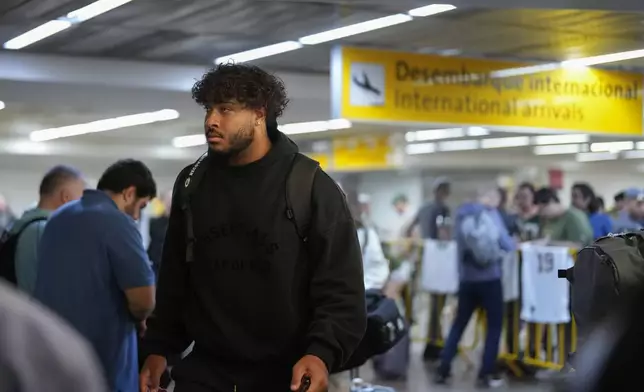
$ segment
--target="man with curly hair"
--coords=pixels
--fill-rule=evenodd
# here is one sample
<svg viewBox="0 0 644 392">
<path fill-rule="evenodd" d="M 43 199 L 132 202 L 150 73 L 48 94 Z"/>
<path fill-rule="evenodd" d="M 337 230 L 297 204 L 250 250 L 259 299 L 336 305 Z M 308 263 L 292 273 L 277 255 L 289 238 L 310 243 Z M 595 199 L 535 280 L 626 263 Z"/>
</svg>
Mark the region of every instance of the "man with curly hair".
<svg viewBox="0 0 644 392">
<path fill-rule="evenodd" d="M 308 392 L 326 392 L 329 372 L 342 366 L 362 339 L 366 326 L 366 317 L 361 252 L 354 223 L 343 193 L 327 174 L 318 169 L 313 179 L 310 204 L 310 224 L 305 243 L 285 212 L 287 207 L 285 184 L 298 150 L 297 146 L 278 129 L 277 122 L 288 102 L 283 81 L 255 66 L 229 63 L 218 65 L 193 86 L 193 99 L 205 109 L 204 130 L 208 146 L 207 155 L 181 172 L 176 181 L 158 283 L 157 308 L 148 325 L 146 340 L 148 356 L 141 373 L 141 391 L 158 391 L 160 377 L 167 366 L 167 358 L 178 355 L 194 341 L 194 350 L 172 369 L 176 392 L 275 391 L 300 390 L 304 380 L 309 381 Z M 187 205 L 181 195 L 199 164 L 203 168 L 202 175 Z M 192 227 L 194 236 L 186 235 L 187 227 Z M 195 245 L 192 253 L 185 250 Z"/>
</svg>

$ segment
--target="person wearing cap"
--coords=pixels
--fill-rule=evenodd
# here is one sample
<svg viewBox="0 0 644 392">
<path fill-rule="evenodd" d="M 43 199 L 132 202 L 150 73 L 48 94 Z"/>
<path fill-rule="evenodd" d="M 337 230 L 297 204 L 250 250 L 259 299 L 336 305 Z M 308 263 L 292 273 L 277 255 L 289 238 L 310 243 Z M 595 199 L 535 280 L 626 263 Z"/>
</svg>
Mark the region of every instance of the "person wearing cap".
<svg viewBox="0 0 644 392">
<path fill-rule="evenodd" d="M 614 231 L 618 233 L 624 232 L 641 230 L 644 226 L 642 222 L 644 219 L 644 190 L 642 189 L 633 187 L 624 191 L 624 207 L 618 214 L 613 223 Z"/>
<path fill-rule="evenodd" d="M 411 236 L 414 229 L 419 226 L 422 239 L 429 239 L 447 241 L 452 239 L 451 232 L 451 223 L 450 210 L 447 204 L 447 200 L 450 194 L 451 184 L 449 180 L 445 177 L 439 177 L 433 182 L 432 187 L 434 196 L 434 200 L 424 205 L 419 211 L 413 221 L 407 230 L 407 236 Z M 430 297 L 430 313 L 428 327 L 428 342 L 424 351 L 423 358 L 427 361 L 435 361 L 439 359 L 442 348 L 442 328 L 440 322 L 440 316 L 447 296 L 443 294 L 432 294 Z"/>
</svg>

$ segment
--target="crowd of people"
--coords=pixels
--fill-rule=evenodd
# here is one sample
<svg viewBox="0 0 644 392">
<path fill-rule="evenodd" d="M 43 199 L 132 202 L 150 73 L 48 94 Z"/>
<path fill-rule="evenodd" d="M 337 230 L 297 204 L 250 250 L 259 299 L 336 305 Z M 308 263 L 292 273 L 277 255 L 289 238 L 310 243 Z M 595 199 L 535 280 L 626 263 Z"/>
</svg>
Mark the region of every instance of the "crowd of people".
<svg viewBox="0 0 644 392">
<path fill-rule="evenodd" d="M 305 383 L 310 392 L 348 389 L 349 374 L 338 371 L 362 341 L 367 325 L 365 290 L 378 289 L 396 297 L 414 269 L 409 259 L 390 264 L 368 215 L 369 196 L 356 194 L 356 205 L 349 203 L 339 184 L 299 152 L 297 146 L 277 128 L 277 121 L 288 102 L 282 81 L 258 68 L 250 65 L 222 64 L 205 74 L 193 87 L 193 99 L 205 109 L 204 129 L 209 151 L 179 173 L 172 191 L 163 196 L 167 213 L 150 223 L 150 244 L 146 250 L 138 223 L 144 209 L 157 195 L 156 181 L 144 163 L 133 159 L 120 160 L 105 169 L 95 189 L 89 189 L 80 170 L 62 165 L 51 168 L 41 180 L 38 205 L 17 218 L 12 215 L 5 201 L 0 199 L 0 224 L 7 229 L 0 252 L 1 273 L 30 301 L 1 286 L 0 307 L 11 315 L 0 319 L 0 323 L 14 325 L 0 334 L 1 353 L 27 351 L 25 357 L 0 356 L 1 382 L 22 386 L 15 390 L 32 391 L 33 375 L 53 369 L 55 361 L 59 390 L 142 392 L 163 390 L 169 384 L 167 369 L 171 366 L 176 392 L 283 390 L 299 390 Z M 409 224 L 396 225 L 397 236 L 408 237 L 417 233 L 422 239 L 457 240 L 461 282 L 457 315 L 444 348 L 427 345 L 425 359 L 440 359 L 436 382 L 446 382 L 462 333 L 476 307 L 483 306 L 488 318 L 486 345 L 478 382 L 486 386 L 494 385 L 502 316 L 500 252 L 510 252 L 523 242 L 579 247 L 614 231 L 641 229 L 644 223 L 644 191 L 632 188 L 615 197 L 616 209 L 606 213 L 603 202 L 588 184 L 575 184 L 571 191 L 572 206 L 563 206 L 554 190 L 521 183 L 516 192 L 513 206 L 507 206 L 507 191 L 494 187 L 480 189 L 475 197 L 452 214 L 449 207 L 451 182 L 442 176 L 433 183 L 433 200 L 411 216 L 406 196 L 398 195 L 392 203 L 402 220 L 415 216 Z M 487 244 L 472 243 L 472 232 L 482 220 Z M 32 351 L 45 347 L 48 353 L 39 356 Z M 393 260 L 397 250 L 387 251 Z"/>
<path fill-rule="evenodd" d="M 471 226 L 468 217 L 479 217 L 482 211 L 489 216 L 489 225 L 485 226 L 486 240 L 494 243 L 495 252 L 513 252 L 523 243 L 563 247 L 578 249 L 612 233 L 641 230 L 644 226 L 644 190 L 632 187 L 614 196 L 615 206 L 610 211 L 606 211 L 604 202 L 588 183 L 575 183 L 570 190 L 571 206 L 563 205 L 555 189 L 547 187 L 538 188 L 529 182 L 521 183 L 514 192 L 513 203 L 508 203 L 508 190 L 492 186 L 481 188 L 471 200 L 459 206 L 453 215 L 449 206 L 449 201 L 452 185 L 447 178 L 439 177 L 433 184 L 434 199 L 422 206 L 410 221 L 409 206 L 406 196 L 398 196 L 391 202 L 400 218 L 398 233 L 394 241 L 415 236 L 423 240 L 456 241 L 458 250 L 459 280 L 457 315 L 443 346 L 437 342 L 442 341 L 440 322 L 443 301 L 440 295 L 432 295 L 428 342 L 423 357 L 429 361 L 438 361 L 436 383 L 446 383 L 451 375 L 451 363 L 457 352 L 460 339 L 474 311 L 481 306 L 485 310 L 487 319 L 487 334 L 478 383 L 482 386 L 498 386 L 500 378 L 496 366 L 503 315 L 502 272 L 501 254 L 492 257 L 497 261 L 483 265 L 479 262 L 481 247 L 474 252 L 471 237 L 467 232 Z M 412 274 L 406 273 L 407 280 Z M 398 271 L 394 270 L 392 276 L 396 275 Z"/>
<path fill-rule="evenodd" d="M 3 240 L 1 264 L 13 267 L 2 272 L 35 306 L 83 347 L 89 344 L 88 354 L 71 361 L 57 345 L 59 360 L 79 365 L 79 370 L 61 372 L 60 379 L 67 378 L 66 388 L 48 390 L 158 391 L 167 387 L 167 369 L 171 365 L 175 392 L 210 391 L 300 390 L 304 385 L 309 392 L 326 392 L 330 373 L 337 373 L 361 341 L 367 325 L 365 288 L 381 288 L 390 272 L 375 232 L 360 224 L 357 213 L 349 208 L 340 186 L 313 162 L 299 153 L 296 145 L 277 129 L 277 120 L 288 103 L 283 82 L 263 70 L 250 65 L 222 64 L 205 74 L 193 87 L 193 99 L 205 109 L 204 129 L 209 151 L 178 174 L 169 205 L 169 214 L 151 224 L 151 246 L 146 251 L 137 222 L 143 209 L 157 194 L 155 180 L 144 163 L 131 159 L 121 160 L 106 168 L 95 189 L 87 189 L 81 172 L 65 165 L 52 168 L 42 180 L 38 205 L 13 222 Z M 18 358 L 0 356 L 0 374 L 10 374 L 19 391 L 32 391 L 26 372 L 16 372 Z M 29 377 L 49 365 L 31 357 Z M 94 376 L 93 387 L 76 387 L 87 384 L 78 372 Z M 342 382 L 349 377 L 341 373 L 330 380 Z M 81 366 L 77 360 L 89 357 Z"/>
</svg>

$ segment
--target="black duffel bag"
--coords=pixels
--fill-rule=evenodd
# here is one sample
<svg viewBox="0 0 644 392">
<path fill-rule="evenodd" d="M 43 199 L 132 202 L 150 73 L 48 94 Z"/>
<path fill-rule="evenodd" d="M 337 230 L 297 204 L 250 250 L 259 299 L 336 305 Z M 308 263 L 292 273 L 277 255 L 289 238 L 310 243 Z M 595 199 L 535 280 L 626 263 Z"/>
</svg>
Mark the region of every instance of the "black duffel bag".
<svg viewBox="0 0 644 392">
<path fill-rule="evenodd" d="M 408 332 L 408 325 L 404 317 L 400 312 L 395 300 L 387 297 L 383 294 L 381 290 L 366 290 L 366 297 L 367 319 L 367 328 L 364 336 L 361 342 L 353 354 L 349 359 L 337 372 L 353 369 L 361 366 L 374 356 L 382 354 L 388 351 L 398 343 Z"/>
</svg>

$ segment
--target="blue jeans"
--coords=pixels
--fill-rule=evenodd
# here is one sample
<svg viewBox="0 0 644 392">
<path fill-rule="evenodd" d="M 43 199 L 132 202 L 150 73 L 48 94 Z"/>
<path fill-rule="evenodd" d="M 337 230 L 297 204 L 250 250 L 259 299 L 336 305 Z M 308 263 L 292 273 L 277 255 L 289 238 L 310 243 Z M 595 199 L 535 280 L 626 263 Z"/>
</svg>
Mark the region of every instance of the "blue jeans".
<svg viewBox="0 0 644 392">
<path fill-rule="evenodd" d="M 437 371 L 444 375 L 449 375 L 452 362 L 457 353 L 460 340 L 475 310 L 479 307 L 485 309 L 487 320 L 487 333 L 479 377 L 491 375 L 495 373 L 503 319 L 503 300 L 501 280 L 480 282 L 461 282 L 459 287 L 457 313 L 441 355 L 441 363 Z"/>
</svg>

